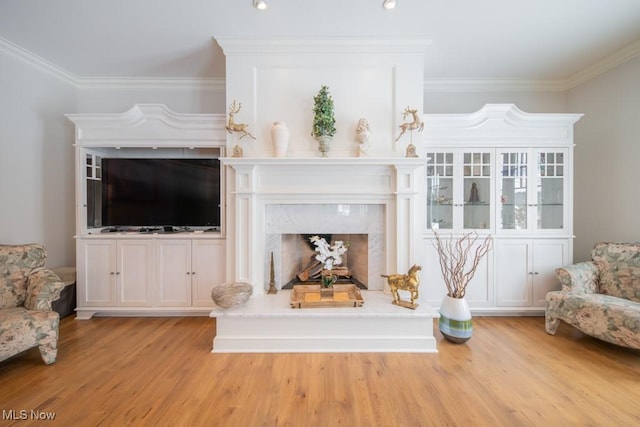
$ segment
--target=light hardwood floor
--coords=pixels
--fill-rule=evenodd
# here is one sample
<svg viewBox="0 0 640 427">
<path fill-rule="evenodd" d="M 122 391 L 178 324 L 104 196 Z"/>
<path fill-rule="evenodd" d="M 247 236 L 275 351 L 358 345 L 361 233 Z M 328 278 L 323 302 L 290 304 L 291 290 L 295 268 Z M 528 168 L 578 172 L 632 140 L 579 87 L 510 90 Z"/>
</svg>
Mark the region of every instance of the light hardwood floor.
<svg viewBox="0 0 640 427">
<path fill-rule="evenodd" d="M 600 342 L 562 324 L 556 336 L 545 334 L 543 317 L 475 317 L 473 338 L 464 345 L 450 344 L 437 333 L 439 354 L 350 353 L 324 354 L 210 354 L 215 320 L 204 317 L 182 318 L 97 318 L 82 322 L 67 316 L 61 323 L 58 361 L 52 366 L 44 366 L 35 348 L 0 364 L 0 425 L 101 426 L 544 426 L 640 426 L 640 353 Z M 31 411 L 55 413 L 55 420 L 44 422 L 31 419 Z M 27 420 L 7 420 L 11 414 Z"/>
</svg>

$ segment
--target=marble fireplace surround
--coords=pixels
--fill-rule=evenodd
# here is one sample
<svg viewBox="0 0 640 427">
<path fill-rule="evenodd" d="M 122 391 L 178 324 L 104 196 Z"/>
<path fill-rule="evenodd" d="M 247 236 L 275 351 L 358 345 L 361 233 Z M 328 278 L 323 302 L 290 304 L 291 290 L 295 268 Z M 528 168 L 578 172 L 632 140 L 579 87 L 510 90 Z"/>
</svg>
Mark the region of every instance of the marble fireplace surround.
<svg viewBox="0 0 640 427">
<path fill-rule="evenodd" d="M 268 204 L 266 208 L 265 222 L 266 244 L 265 251 L 269 264 L 264 267 L 267 274 L 264 280 L 266 284 L 270 281 L 270 253 L 274 255 L 274 272 L 276 287 L 280 289 L 293 279 L 310 261 L 314 254 L 311 243 L 304 242 L 302 235 L 329 234 L 350 244 L 341 266 L 350 268 L 354 275 L 354 279 L 363 284 L 370 290 L 383 290 L 384 279 L 379 276 L 384 273 L 385 259 L 384 237 L 385 233 L 384 210 L 385 205 L 351 204 Z"/>
</svg>

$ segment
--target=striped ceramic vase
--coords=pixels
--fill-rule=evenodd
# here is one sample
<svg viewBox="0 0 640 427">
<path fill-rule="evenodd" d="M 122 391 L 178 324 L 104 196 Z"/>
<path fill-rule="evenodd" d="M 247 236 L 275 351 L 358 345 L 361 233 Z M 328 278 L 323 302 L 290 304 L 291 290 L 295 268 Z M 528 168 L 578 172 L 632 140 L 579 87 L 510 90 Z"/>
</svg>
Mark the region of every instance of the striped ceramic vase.
<svg viewBox="0 0 640 427">
<path fill-rule="evenodd" d="M 445 296 L 440 308 L 439 329 L 443 336 L 448 340 L 455 343 L 464 343 L 472 336 L 472 316 L 465 298 L 454 298 Z"/>
</svg>

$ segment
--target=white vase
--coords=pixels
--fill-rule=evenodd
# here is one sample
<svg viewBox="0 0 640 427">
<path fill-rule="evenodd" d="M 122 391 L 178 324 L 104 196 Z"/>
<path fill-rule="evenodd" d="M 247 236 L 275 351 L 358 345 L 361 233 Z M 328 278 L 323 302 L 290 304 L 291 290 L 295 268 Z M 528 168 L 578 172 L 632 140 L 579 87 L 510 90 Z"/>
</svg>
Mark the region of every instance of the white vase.
<svg viewBox="0 0 640 427">
<path fill-rule="evenodd" d="M 470 339 L 473 331 L 472 324 L 472 316 L 467 302 L 465 298 L 453 298 L 446 295 L 444 298 L 440 308 L 439 329 L 443 336 L 448 340 L 455 343 L 463 343 Z"/>
<path fill-rule="evenodd" d="M 274 122 L 271 128 L 271 136 L 274 148 L 274 157 L 286 157 L 289 143 L 290 136 L 290 132 L 285 122 L 278 121 Z"/>
<path fill-rule="evenodd" d="M 322 136 L 315 137 L 319 144 L 319 151 L 321 152 L 321 156 L 324 157 L 328 157 L 328 152 L 330 151 L 331 145 L 332 137 L 324 135 L 322 135 Z"/>
</svg>

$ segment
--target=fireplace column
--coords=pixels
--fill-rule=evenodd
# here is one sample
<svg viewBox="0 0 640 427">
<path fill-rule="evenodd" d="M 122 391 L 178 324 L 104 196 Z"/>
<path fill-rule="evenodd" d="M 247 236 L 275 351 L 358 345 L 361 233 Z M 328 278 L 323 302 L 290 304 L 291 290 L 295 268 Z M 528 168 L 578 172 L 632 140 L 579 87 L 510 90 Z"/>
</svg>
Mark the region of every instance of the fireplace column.
<svg viewBox="0 0 640 427">
<path fill-rule="evenodd" d="M 227 217 L 228 245 L 227 244 L 228 259 L 233 260 L 233 276 L 230 281 L 243 282 L 254 284 L 255 274 L 253 267 L 253 261 L 255 257 L 256 244 L 255 239 L 256 220 L 255 213 L 257 177 L 255 164 L 233 164 L 235 172 L 226 176 L 231 175 L 234 190 L 230 197 L 230 204 L 234 207 L 233 214 Z"/>
<path fill-rule="evenodd" d="M 423 168 L 405 164 L 395 164 L 396 176 L 396 193 L 395 230 L 396 236 L 391 236 L 390 241 L 397 241 L 396 254 L 396 268 L 398 273 L 404 272 L 414 264 L 421 262 L 422 255 L 419 235 L 424 231 L 424 216 L 420 207 L 419 198 L 421 182 L 418 178 L 418 172 Z"/>
</svg>

